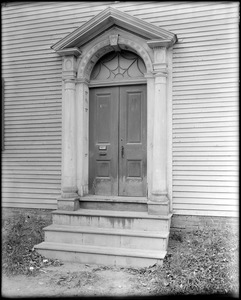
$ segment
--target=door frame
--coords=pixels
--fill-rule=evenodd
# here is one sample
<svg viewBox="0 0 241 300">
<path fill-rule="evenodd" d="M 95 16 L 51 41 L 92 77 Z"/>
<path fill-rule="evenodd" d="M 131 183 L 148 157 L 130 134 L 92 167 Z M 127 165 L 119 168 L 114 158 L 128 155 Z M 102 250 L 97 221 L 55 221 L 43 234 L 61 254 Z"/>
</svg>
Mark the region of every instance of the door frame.
<svg viewBox="0 0 241 300">
<path fill-rule="evenodd" d="M 147 191 L 148 212 L 152 214 L 167 213 L 173 208 L 171 203 L 172 195 L 172 77 L 172 45 L 169 45 L 165 42 L 160 41 L 153 44 L 149 44 L 140 37 L 136 36 L 131 37 L 131 33 L 125 34 L 120 32 L 117 43 L 124 45 L 126 49 L 139 55 L 143 60 L 146 66 L 147 71 L 144 79 L 124 81 L 120 83 L 122 85 L 147 83 Z M 82 53 L 76 48 L 60 51 L 57 53 L 63 56 L 63 65 L 62 116 L 63 121 L 62 132 L 62 175 L 61 196 L 58 200 L 58 208 L 73 210 L 77 209 L 76 200 L 83 196 L 88 194 L 88 166 L 89 100 L 89 87 L 97 86 L 90 82 L 90 74 L 96 62 L 105 54 L 113 50 L 110 37 L 110 31 L 97 38 L 92 40 L 82 48 Z M 99 82 L 98 86 L 106 86 L 107 82 Z M 117 29 L 113 29 L 115 34 Z"/>
</svg>

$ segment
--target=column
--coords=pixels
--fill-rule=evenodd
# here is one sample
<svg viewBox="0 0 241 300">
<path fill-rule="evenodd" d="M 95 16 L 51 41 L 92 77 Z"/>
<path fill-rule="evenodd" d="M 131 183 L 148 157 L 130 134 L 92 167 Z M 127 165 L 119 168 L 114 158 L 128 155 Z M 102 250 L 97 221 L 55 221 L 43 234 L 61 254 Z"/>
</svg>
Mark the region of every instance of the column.
<svg viewBox="0 0 241 300">
<path fill-rule="evenodd" d="M 89 141 L 88 143 L 89 119 L 89 91 L 88 84 L 87 80 L 83 79 L 77 79 L 76 86 L 76 104 L 77 136 L 77 184 L 78 194 L 81 196 L 88 194 L 88 154 L 89 150 L 88 147 Z"/>
<path fill-rule="evenodd" d="M 77 161 L 76 148 L 76 81 L 76 57 L 73 55 L 67 55 L 63 57 L 63 81 L 62 114 L 62 171 L 61 192 L 61 196 L 58 200 L 58 209 L 67 210 L 74 210 L 78 209 L 79 201 L 77 185 L 77 174 L 76 165 Z"/>
<path fill-rule="evenodd" d="M 148 201 L 148 212 L 151 214 L 169 214 L 169 201 L 167 191 L 167 97 L 166 92 L 167 88 L 166 84 L 167 78 L 167 51 L 166 47 L 153 47 L 154 54 L 153 73 L 155 80 L 154 84 L 153 111 L 153 123 L 152 146 L 152 174 L 150 195 Z"/>
<path fill-rule="evenodd" d="M 153 156 L 152 187 L 152 200 L 163 201 L 167 201 L 167 171 L 167 155 L 166 151 L 167 147 L 166 128 L 166 116 L 167 112 L 166 107 L 166 79 L 165 74 L 161 73 L 157 73 L 155 76 L 155 88 L 154 109 L 154 113 L 153 120 L 154 124 L 153 133 Z"/>
<path fill-rule="evenodd" d="M 155 90 L 155 79 L 154 75 L 152 73 L 148 74 L 144 74 L 147 79 L 147 181 L 148 187 L 147 185 L 148 195 L 148 199 L 151 199 L 152 183 L 152 171 L 153 165 L 152 161 L 153 149 L 153 122 L 154 108 Z"/>
</svg>

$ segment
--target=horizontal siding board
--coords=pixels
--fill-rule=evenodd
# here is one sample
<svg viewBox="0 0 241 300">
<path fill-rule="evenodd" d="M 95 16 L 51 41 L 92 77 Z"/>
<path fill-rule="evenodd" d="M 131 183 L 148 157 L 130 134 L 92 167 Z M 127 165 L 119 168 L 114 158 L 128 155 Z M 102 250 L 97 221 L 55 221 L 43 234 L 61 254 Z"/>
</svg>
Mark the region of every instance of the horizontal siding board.
<svg viewBox="0 0 241 300">
<path fill-rule="evenodd" d="M 236 80 L 236 77 L 238 73 L 238 69 L 234 70 L 233 68 L 231 69 L 227 69 L 227 73 L 225 70 L 225 73 L 217 73 L 211 74 L 207 72 L 204 72 L 204 74 L 200 74 L 199 71 L 197 76 L 197 72 L 193 72 L 189 74 L 183 73 L 187 76 L 173 76 L 173 82 L 176 84 L 188 84 L 187 81 L 188 79 L 189 85 L 190 83 L 189 81 L 193 81 L 197 82 L 206 81 L 217 83 L 227 81 L 225 80 L 229 81 L 232 80 L 232 81 Z"/>
<path fill-rule="evenodd" d="M 7 172 L 12 170 L 17 172 L 26 171 L 31 171 L 33 169 L 34 171 L 35 167 L 36 166 L 31 166 L 31 164 L 30 164 L 26 166 L 15 164 L 17 165 L 12 165 L 2 166 L 2 170 L 3 172 L 5 171 Z M 47 164 L 49 165 L 44 165 L 40 166 L 40 164 L 36 169 L 38 169 L 38 171 L 47 171 L 45 172 L 52 171 L 61 171 L 61 166 L 53 165 L 51 165 Z"/>
<path fill-rule="evenodd" d="M 19 118 L 17 117 L 22 117 L 34 115 L 34 116 L 49 115 L 56 115 L 59 117 L 60 114 L 61 116 L 61 107 L 59 106 L 60 107 L 56 107 L 53 109 L 46 109 L 30 110 L 26 110 L 20 111 L 16 110 L 10 111 L 5 111 L 5 117 L 7 118 L 14 117 Z"/>
<path fill-rule="evenodd" d="M 203 119 L 203 123 L 204 122 L 210 121 L 215 118 L 218 119 L 223 118 L 234 117 L 234 119 L 238 120 L 238 112 L 237 110 L 235 111 L 225 111 L 217 112 L 219 111 L 213 112 L 206 111 L 204 115 L 202 112 L 198 113 L 194 113 L 178 114 L 173 114 L 173 120 L 176 119 L 180 119 L 191 120 L 189 119 L 197 120 L 201 118 Z"/>
<path fill-rule="evenodd" d="M 215 68 L 214 68 L 207 70 L 198 70 L 190 70 L 185 67 L 184 69 L 174 69 L 173 72 L 173 82 L 179 81 L 183 81 L 187 77 L 194 80 L 207 78 L 206 76 L 211 79 L 212 78 L 218 78 L 218 76 L 227 77 L 231 76 L 229 73 L 233 74 L 234 78 L 236 77 L 239 71 L 238 66 L 239 65 L 235 65 L 231 68 L 227 67 L 224 74 L 223 69 L 219 66 L 215 66 Z M 217 67 L 219 67 L 221 68 L 217 68 Z M 186 71 L 184 72 L 181 71 Z"/>
<path fill-rule="evenodd" d="M 8 99 L 4 102 L 6 102 L 6 106 L 11 105 L 16 105 L 16 104 L 20 105 L 25 104 L 30 105 L 34 103 L 35 104 L 40 103 L 38 104 L 53 103 L 59 103 L 60 106 L 62 101 L 62 94 L 61 96 L 55 95 L 40 96 L 36 96 L 32 95 L 34 96 L 27 96 L 19 98 L 18 97 L 16 101 L 16 97 L 8 97 Z"/>
<path fill-rule="evenodd" d="M 32 161 L 21 162 L 17 161 L 19 162 L 4 161 L 2 164 L 2 167 L 7 169 L 12 168 L 19 168 L 23 167 L 23 170 L 25 166 L 29 167 L 42 166 L 46 166 L 46 161 L 41 161 L 35 162 L 37 161 L 30 162 Z M 48 167 L 50 168 L 52 166 L 58 167 L 59 170 L 61 167 L 61 165 L 59 161 L 48 161 L 47 166 Z"/>
<path fill-rule="evenodd" d="M 31 121 L 27 120 L 20 120 L 14 121 L 16 120 L 11 120 L 11 124 L 9 123 L 5 123 L 7 124 L 6 127 L 9 126 L 9 127 L 13 126 L 14 128 L 14 126 L 19 128 L 19 125 L 23 126 L 27 126 L 31 124 Z M 35 122 L 35 126 L 38 126 L 40 124 L 61 124 L 61 119 L 57 118 L 58 119 L 54 119 L 50 118 L 52 119 L 38 120 L 33 121 Z"/>
<path fill-rule="evenodd" d="M 56 190 L 60 191 L 61 185 L 61 184 L 60 180 L 49 179 L 43 178 L 45 179 L 39 178 L 34 178 L 36 179 L 30 178 L 19 178 L 14 180 L 14 181 L 10 178 L 4 178 L 2 181 L 2 186 L 15 185 L 24 185 L 24 183 L 26 187 L 33 185 L 40 187 L 44 186 L 44 184 L 46 184 L 52 186 L 56 186 Z"/>
<path fill-rule="evenodd" d="M 232 155 L 228 154 L 225 155 L 225 152 L 222 156 L 220 153 L 217 157 L 215 152 L 212 156 L 209 152 L 208 155 L 202 156 L 195 154 L 197 155 L 190 155 L 190 154 L 187 156 L 174 155 L 173 158 L 173 162 L 179 163 L 188 162 L 192 163 L 193 161 L 194 165 L 196 162 L 203 163 L 201 162 L 209 163 L 210 161 L 214 164 L 216 164 L 216 162 L 219 162 L 220 164 L 225 163 L 225 164 L 230 162 L 233 161 L 236 163 L 239 161 L 239 157 L 237 156 Z"/>
<path fill-rule="evenodd" d="M 37 90 L 35 89 L 39 88 L 43 88 L 48 89 L 54 85 L 61 87 L 62 85 L 62 80 L 60 76 L 59 75 L 59 79 L 55 77 L 53 79 L 51 78 L 46 78 L 46 76 L 44 80 L 34 79 L 36 80 L 30 80 L 29 84 L 25 83 L 27 82 L 20 81 L 20 82 L 15 80 L 15 78 L 11 77 L 11 82 L 9 81 L 7 81 L 6 87 L 8 90 L 8 87 L 12 89 L 18 90 L 21 89 L 29 89 L 29 85 L 31 84 L 31 89 Z M 13 83 L 14 81 L 14 85 L 12 88 Z M 29 75 L 30 77 L 30 74 Z"/>
<path fill-rule="evenodd" d="M 229 176 L 238 178 L 239 172 L 239 170 L 224 170 L 226 171 L 220 170 L 215 170 L 209 169 L 201 170 L 196 168 L 193 170 L 187 168 L 186 170 L 184 169 L 177 169 L 173 170 L 173 176 L 177 175 L 186 176 L 224 176 L 226 180 Z"/>
<path fill-rule="evenodd" d="M 173 126 L 173 131 L 178 131 L 178 130 L 182 131 L 183 129 L 198 130 L 202 131 L 204 127 L 205 128 L 209 128 L 211 130 L 215 130 L 219 128 L 226 127 L 226 128 L 229 127 L 233 128 L 233 127 L 237 128 L 238 126 L 238 124 L 237 119 L 232 121 L 225 120 L 221 120 L 214 122 L 209 122 L 205 120 L 201 123 L 202 122 L 198 122 L 195 124 L 187 122 L 188 123 L 174 123 Z"/>
<path fill-rule="evenodd" d="M 198 191 L 200 192 L 188 191 L 173 191 L 173 197 L 178 198 L 194 198 L 199 199 L 199 204 L 202 205 L 202 199 L 208 198 L 219 199 L 226 199 L 226 203 L 228 203 L 227 199 L 231 199 L 238 200 L 238 198 L 237 193 L 233 193 L 227 192 L 228 193 L 222 192 L 204 192 Z M 215 208 L 218 209 L 218 208 L 219 207 Z M 174 203 L 176 204 L 175 201 Z"/>
<path fill-rule="evenodd" d="M 195 138 L 195 140 L 199 140 L 203 141 L 203 138 L 207 138 L 208 139 L 211 137 L 215 138 L 214 140 L 216 140 L 216 138 L 222 137 L 226 140 L 226 138 L 230 138 L 232 140 L 231 138 L 234 137 L 238 138 L 238 132 L 236 131 L 229 131 L 231 132 L 225 131 L 210 132 L 206 131 L 208 132 L 193 132 L 177 133 L 173 133 L 173 138 L 178 140 L 181 138 L 186 139 L 182 141 L 186 141 L 189 137 L 191 139 Z"/>
<path fill-rule="evenodd" d="M 238 171 L 238 167 L 236 163 L 233 164 L 229 163 L 221 165 L 222 164 L 216 164 L 211 165 L 210 163 L 205 165 L 204 164 L 200 162 L 199 164 L 195 163 L 195 165 L 190 162 L 189 164 L 185 163 L 186 164 L 174 164 L 173 167 L 173 171 L 179 170 L 200 171 L 228 171 L 226 172 Z M 174 183 L 173 183 L 174 185 L 176 184 Z"/>
<path fill-rule="evenodd" d="M 198 185 L 205 185 L 207 181 L 208 183 L 209 181 L 210 185 L 223 185 L 224 183 L 228 185 L 231 184 L 236 185 L 234 184 L 238 184 L 239 180 L 237 177 L 238 176 L 233 176 L 221 175 L 223 176 L 217 175 L 186 175 L 178 175 L 174 174 L 173 176 L 173 180 L 175 180 L 175 183 L 179 184 L 179 181 L 183 181 L 184 183 L 186 180 L 188 185 L 190 181 L 190 185 L 195 183 Z M 184 185 L 186 184 L 185 182 Z"/>
<path fill-rule="evenodd" d="M 179 191 L 179 187 L 183 188 L 185 191 L 185 187 L 186 187 L 196 190 L 197 186 L 202 192 L 204 187 L 205 190 L 205 187 L 211 188 L 216 187 L 223 187 L 225 191 L 226 186 L 230 188 L 230 191 L 235 191 L 238 189 L 233 189 L 234 187 L 237 188 L 238 186 L 238 182 L 236 181 L 232 181 L 222 180 L 221 182 L 217 181 L 208 180 L 210 181 L 208 181 L 203 178 L 201 179 L 203 180 L 193 180 L 189 178 L 188 180 L 175 180 L 175 183 L 176 191 Z"/>
<path fill-rule="evenodd" d="M 37 200 L 35 199 L 56 199 L 59 195 L 59 191 L 55 193 L 52 191 L 48 191 L 48 193 L 45 193 L 45 189 L 40 189 L 39 192 L 33 193 L 35 192 L 29 193 L 24 193 L 16 191 L 15 193 L 13 192 L 5 192 L 7 193 L 2 192 L 2 196 L 4 199 L 11 198 L 15 198 L 22 199 L 20 198 L 31 199 Z M 19 201 L 21 201 L 20 199 Z"/>
<path fill-rule="evenodd" d="M 56 134 L 60 134 L 61 136 L 61 128 L 60 126 L 56 128 L 57 127 L 50 127 L 46 125 L 44 126 L 46 127 L 41 127 L 41 126 L 34 128 L 22 128 L 18 126 L 17 128 L 11 129 L 13 128 L 9 129 L 10 128 L 5 129 L 5 134 L 9 135 L 7 136 L 15 135 L 16 137 L 16 134 L 24 136 L 25 134 L 28 135 L 33 135 L 42 133 L 43 134 L 46 132 L 47 135 L 49 133 L 50 135 L 55 133 Z"/>
<path fill-rule="evenodd" d="M 228 204 L 225 204 L 225 199 L 214 199 L 210 198 L 208 199 L 203 199 L 202 204 L 204 205 L 208 205 L 213 206 L 211 205 L 224 206 L 230 206 L 232 208 L 239 205 L 237 200 L 230 199 Z M 197 199 L 195 198 L 187 198 L 183 199 L 181 198 L 177 198 L 176 201 L 176 205 L 187 204 L 192 205 L 190 204 L 199 205 L 197 204 L 196 203 Z"/>
<path fill-rule="evenodd" d="M 214 107 L 217 109 L 221 107 L 235 107 L 237 110 L 237 102 L 235 98 L 236 97 L 230 97 L 228 98 L 223 98 L 219 99 L 215 98 L 210 101 L 210 99 L 185 99 L 175 99 L 175 101 L 173 101 L 173 109 L 174 111 L 177 109 L 183 109 L 201 108 L 206 108 L 206 109 Z M 55 105 L 53 104 L 49 103 L 51 104 L 49 105 Z"/>
<path fill-rule="evenodd" d="M 208 98 L 207 96 L 204 92 L 204 94 L 193 94 L 195 93 L 189 94 L 184 94 L 178 93 L 175 95 L 175 99 L 173 99 L 173 103 L 183 100 L 189 101 L 193 100 L 195 101 L 196 99 L 197 103 L 199 103 L 205 101 L 209 102 L 216 101 L 219 99 L 221 99 L 218 101 L 222 101 L 222 99 L 227 99 L 228 96 L 231 100 L 239 98 L 238 97 L 238 91 L 236 91 L 228 92 L 230 91 L 226 92 L 220 93 L 222 92 L 211 94 L 209 92 Z"/>
<path fill-rule="evenodd" d="M 58 191 L 60 187 L 60 185 L 59 184 L 55 184 L 51 183 L 51 184 L 44 183 L 40 182 L 42 183 L 21 182 L 22 183 L 14 182 L 7 182 L 3 181 L 2 187 L 3 191 L 7 189 L 11 189 L 14 190 L 19 188 L 20 189 L 29 189 L 27 188 L 34 189 L 40 189 L 38 188 L 51 189 L 49 190 L 53 189 Z"/>
<path fill-rule="evenodd" d="M 36 166 L 31 168 L 23 167 L 16 167 L 15 169 L 8 166 L 7 168 L 2 169 L 2 173 L 3 173 L 10 176 L 11 174 L 26 175 L 30 174 L 35 175 L 40 175 L 44 172 L 48 175 L 52 176 L 57 174 L 60 175 L 61 173 L 61 169 L 55 166 L 48 167 L 48 169 L 45 165 L 44 167 L 40 166 L 36 167 Z M 35 169 L 39 170 L 35 173 Z"/>
<path fill-rule="evenodd" d="M 210 22 L 205 21 L 197 23 L 194 22 L 181 24 L 176 24 L 176 26 L 174 26 L 174 24 L 167 25 L 169 24 L 162 25 L 164 24 L 158 20 L 159 21 L 152 21 L 152 25 L 153 24 L 160 27 L 168 31 L 174 32 L 180 37 L 182 37 L 182 33 L 185 36 L 184 34 L 188 31 L 189 33 L 201 35 L 206 34 L 207 30 L 207 27 L 210 32 L 211 35 L 211 33 L 215 34 L 217 30 L 221 30 L 219 31 L 222 32 L 222 27 L 230 31 L 234 30 L 238 30 L 238 24 L 234 22 L 236 21 L 229 19 L 231 20 L 225 20 L 224 24 L 223 20 L 215 21 L 208 21 Z"/>
<path fill-rule="evenodd" d="M 15 200 L 16 201 L 10 202 L 11 201 L 7 202 L 6 201 L 2 202 L 2 207 L 9 208 L 24 208 L 31 209 L 29 208 L 38 209 L 43 209 L 56 210 L 57 208 L 57 200 L 50 203 L 20 203 Z"/>
<path fill-rule="evenodd" d="M 30 120 L 30 121 L 34 118 L 30 116 L 17 116 L 17 119 L 16 116 L 6 116 L 5 120 L 7 121 L 5 122 L 13 122 L 11 121 L 15 122 L 22 121 L 20 120 L 24 121 L 24 123 Z M 42 120 L 46 119 L 49 122 L 50 117 L 52 119 L 58 119 L 59 121 L 60 116 L 58 115 L 52 114 L 54 115 L 49 116 L 46 114 L 47 115 L 42 114 L 44 115 L 36 115 L 35 118 L 36 122 L 38 120 Z"/>
<path fill-rule="evenodd" d="M 203 113 L 204 118 L 206 114 L 212 112 L 233 112 L 231 111 L 237 112 L 237 102 L 236 105 L 224 106 L 218 106 L 217 108 L 217 104 L 215 107 L 206 106 L 206 108 L 204 104 L 202 107 L 193 107 L 193 105 L 190 105 L 183 108 L 180 108 L 176 106 L 173 106 L 173 113 L 176 114 L 180 114 L 185 115 L 183 114 L 198 113 Z"/>
<path fill-rule="evenodd" d="M 231 205 L 233 206 L 225 205 L 198 205 L 193 204 L 192 207 L 192 209 L 199 210 L 206 210 L 211 211 L 209 210 L 214 210 L 219 211 L 217 210 L 228 211 L 237 211 L 237 205 Z M 178 210 L 181 209 L 187 209 L 187 211 L 190 207 L 190 205 L 188 204 L 175 204 L 174 209 Z"/>
<path fill-rule="evenodd" d="M 226 211 L 208 210 L 204 210 L 198 209 L 200 210 L 188 209 L 180 209 L 176 210 L 176 209 L 173 210 L 173 214 L 179 215 L 183 215 L 204 216 L 209 216 L 214 217 L 212 216 L 219 217 L 225 217 L 230 218 L 230 217 L 234 218 L 238 218 L 239 216 L 239 214 L 236 207 L 235 206 L 233 211 Z"/>
<path fill-rule="evenodd" d="M 18 130 L 23 132 L 26 130 L 27 132 L 36 131 L 34 130 L 38 131 L 42 129 L 43 131 L 44 132 L 47 128 L 49 131 L 53 130 L 57 130 L 55 131 L 61 130 L 62 125 L 60 122 L 50 123 L 46 123 L 48 122 L 41 124 L 33 124 L 33 126 L 30 125 L 32 124 L 7 124 L 9 125 L 5 127 L 5 132 L 11 132 L 15 131 L 17 132 Z"/>
<path fill-rule="evenodd" d="M 61 99 L 50 99 L 46 100 L 44 99 L 40 99 L 41 101 L 38 100 L 37 102 L 29 101 L 19 101 L 13 100 L 6 102 L 5 106 L 5 110 L 16 109 L 22 109 L 35 108 L 39 108 L 44 107 L 42 108 L 55 107 L 59 107 L 61 102 Z"/>
<path fill-rule="evenodd" d="M 184 126 L 180 128 L 181 127 L 177 127 L 173 129 L 173 133 L 176 135 L 185 134 L 189 134 L 204 133 L 208 135 L 212 134 L 213 133 L 219 133 L 219 135 L 225 134 L 225 132 L 229 132 L 236 135 L 238 130 L 238 127 L 236 123 L 230 125 L 232 126 L 227 126 L 229 125 L 225 123 L 219 126 L 208 127 L 206 124 L 206 126 L 198 127 L 190 127 Z"/>
<path fill-rule="evenodd" d="M 238 59 L 236 56 L 226 55 L 222 55 L 218 56 L 214 55 L 213 56 L 212 58 L 208 57 L 207 58 L 204 62 L 201 58 L 197 59 L 190 58 L 185 60 L 183 59 L 176 59 L 173 69 L 174 73 L 178 71 L 177 68 L 181 68 L 185 67 L 184 71 L 185 70 L 192 70 L 190 71 L 197 70 L 195 71 L 202 70 L 210 70 L 211 68 L 218 69 L 223 69 L 228 68 L 237 67 L 238 63 Z"/>
<path fill-rule="evenodd" d="M 7 174 L 7 172 L 4 177 L 3 181 L 5 180 L 9 180 L 12 182 L 18 182 L 26 180 L 29 182 L 31 182 L 27 180 L 39 181 L 38 182 L 40 183 L 46 180 L 49 182 L 60 182 L 60 177 L 55 174 L 41 173 L 43 174 L 15 174 L 14 179 L 13 178 L 11 174 Z"/>
<path fill-rule="evenodd" d="M 205 150 L 205 149 L 201 152 L 199 148 L 199 151 L 191 151 L 184 152 L 183 149 L 178 149 L 178 151 L 175 150 L 173 154 L 173 161 L 177 161 L 182 160 L 186 161 L 190 160 L 208 160 L 206 161 L 213 160 L 220 160 L 218 159 L 225 160 L 233 160 L 238 161 L 239 158 L 238 151 L 234 152 L 235 151 L 222 151 L 216 152 L 218 151 L 213 151 L 213 152 Z"/>
<path fill-rule="evenodd" d="M 42 199 L 36 198 L 36 203 L 34 204 L 43 204 L 47 205 L 50 204 L 52 205 L 56 203 L 57 205 L 57 200 L 55 199 Z M 19 198 L 18 202 L 21 206 L 22 203 L 22 205 L 27 204 L 32 204 L 31 199 L 27 198 Z M 12 203 L 13 201 L 13 203 L 17 200 L 14 198 L 7 198 L 5 202 L 6 204 L 8 203 Z"/>
<path fill-rule="evenodd" d="M 229 123 L 232 122 L 238 122 L 238 116 L 224 116 L 225 118 L 225 120 L 217 117 L 215 118 L 212 117 L 207 119 L 208 118 L 199 118 L 195 119 L 191 118 L 182 119 L 178 118 L 177 119 L 173 119 L 173 124 L 186 124 L 201 123 L 205 124 L 210 123 L 220 122 L 221 121 Z"/>
<path fill-rule="evenodd" d="M 187 193 L 191 192 L 202 193 L 213 193 L 217 194 L 222 193 L 225 195 L 225 193 L 227 193 L 231 195 L 233 194 L 234 196 L 237 191 L 237 187 L 231 186 L 212 186 L 208 185 L 204 186 L 197 186 L 189 185 L 191 186 L 185 185 L 177 185 L 175 182 L 174 188 L 176 193 L 183 192 Z"/>
<path fill-rule="evenodd" d="M 196 48 L 192 48 L 193 50 L 192 52 L 191 49 L 184 49 L 184 52 L 179 53 L 179 52 L 176 48 L 173 52 L 173 59 L 175 60 L 182 59 L 183 62 L 192 60 L 195 61 L 202 61 L 202 57 L 203 58 L 207 57 L 207 60 L 211 60 L 220 59 L 225 56 L 230 56 L 231 59 L 233 55 L 233 54 L 237 54 L 239 52 L 238 45 L 233 44 L 235 46 L 231 49 L 226 46 L 228 45 L 222 46 L 221 45 L 214 47 L 208 46 Z"/>
<path fill-rule="evenodd" d="M 58 196 L 60 192 L 58 189 L 54 188 L 38 187 L 40 188 L 28 187 L 7 187 L 3 186 L 2 189 L 2 193 L 5 197 L 7 194 L 11 195 L 21 194 L 21 195 L 29 197 L 33 196 L 35 194 L 36 197 L 39 198 L 41 192 L 41 196 L 46 197 L 46 195 L 51 198 L 54 197 L 56 197 L 56 193 Z M 37 197 L 36 195 L 37 193 Z M 31 196 L 28 196 L 29 195 Z"/>
<path fill-rule="evenodd" d="M 239 147 L 238 146 L 234 147 L 230 146 L 229 147 L 225 145 L 221 147 L 211 146 L 203 147 L 201 148 L 196 145 L 191 148 L 181 145 L 181 147 L 177 147 L 174 149 L 173 150 L 173 155 L 185 156 L 189 156 L 196 155 L 204 156 L 214 153 L 217 155 L 225 155 L 225 154 L 226 152 L 228 156 L 230 152 L 236 155 L 238 155 L 239 151 Z M 218 153 L 221 152 L 221 154 Z"/>
</svg>

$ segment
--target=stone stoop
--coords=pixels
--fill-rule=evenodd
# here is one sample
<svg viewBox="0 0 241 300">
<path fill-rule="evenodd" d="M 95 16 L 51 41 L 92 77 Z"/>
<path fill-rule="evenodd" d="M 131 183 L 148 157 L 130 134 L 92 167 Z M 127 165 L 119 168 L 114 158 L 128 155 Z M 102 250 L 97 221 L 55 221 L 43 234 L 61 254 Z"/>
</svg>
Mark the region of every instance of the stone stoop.
<svg viewBox="0 0 241 300">
<path fill-rule="evenodd" d="M 130 267 L 146 267 L 156 263 L 161 265 L 166 253 L 170 228 L 171 214 L 165 215 L 149 215 L 147 211 L 147 204 L 140 199 L 136 204 L 130 199 L 126 202 L 118 201 L 102 198 L 98 204 L 96 198 L 91 200 L 86 198 L 80 205 L 80 209 L 76 211 L 57 210 L 52 213 L 53 220 L 53 224 L 45 228 L 45 241 L 35 246 L 35 249 L 41 254 L 48 258 L 59 259 L 65 261 L 72 261 L 82 263 L 109 265 L 116 265 Z"/>
</svg>

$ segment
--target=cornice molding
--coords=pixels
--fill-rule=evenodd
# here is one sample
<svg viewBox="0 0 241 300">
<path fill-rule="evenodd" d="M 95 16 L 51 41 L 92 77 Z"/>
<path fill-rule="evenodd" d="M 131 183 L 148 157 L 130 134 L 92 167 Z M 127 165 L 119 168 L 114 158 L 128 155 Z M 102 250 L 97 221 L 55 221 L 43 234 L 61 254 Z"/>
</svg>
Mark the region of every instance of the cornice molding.
<svg viewBox="0 0 241 300">
<path fill-rule="evenodd" d="M 122 28 L 127 31 L 139 36 L 143 38 L 148 41 L 150 48 L 157 43 L 162 44 L 162 46 L 167 45 L 169 46 L 174 44 L 177 40 L 176 35 L 170 32 L 138 18 L 130 15 L 124 12 L 118 10 L 111 7 L 108 7 L 97 15 L 75 30 L 59 41 L 51 47 L 52 49 L 61 55 L 65 55 L 67 54 L 62 54 L 61 50 L 77 49 L 85 44 L 90 40 L 96 37 L 105 31 L 113 26 L 116 26 Z"/>
<path fill-rule="evenodd" d="M 55 51 L 61 56 L 72 56 L 79 57 L 77 56 L 81 55 L 82 52 L 76 47 L 72 48 L 69 48 L 58 50 Z"/>
<path fill-rule="evenodd" d="M 177 41 L 176 35 L 172 40 L 153 40 L 147 41 L 148 46 L 151 48 L 164 47 L 168 48 L 175 44 Z"/>
</svg>

